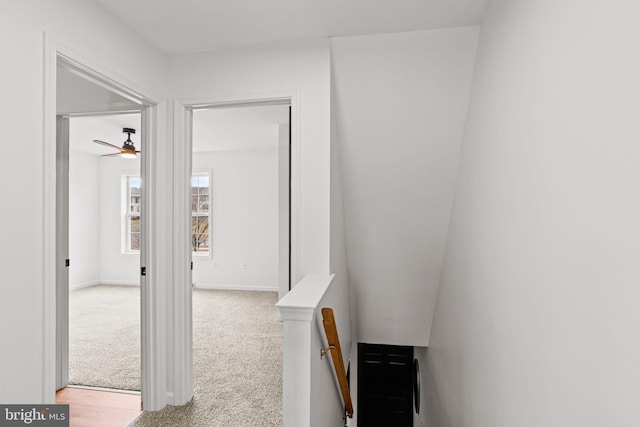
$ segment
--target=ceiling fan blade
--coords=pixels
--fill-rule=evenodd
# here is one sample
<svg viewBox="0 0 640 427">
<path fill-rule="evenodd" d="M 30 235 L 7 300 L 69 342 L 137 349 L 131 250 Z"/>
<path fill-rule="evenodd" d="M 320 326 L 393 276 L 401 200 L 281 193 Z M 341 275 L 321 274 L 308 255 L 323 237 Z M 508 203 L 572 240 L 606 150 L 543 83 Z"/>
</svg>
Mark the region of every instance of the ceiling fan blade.
<svg viewBox="0 0 640 427">
<path fill-rule="evenodd" d="M 93 142 L 99 144 L 111 147 L 116 149 L 119 150 L 122 148 L 104 141 L 98 140 L 93 140 Z"/>
<path fill-rule="evenodd" d="M 121 154 L 119 151 L 118 153 L 114 153 L 110 154 L 101 155 L 101 157 L 113 157 L 120 156 Z"/>
</svg>

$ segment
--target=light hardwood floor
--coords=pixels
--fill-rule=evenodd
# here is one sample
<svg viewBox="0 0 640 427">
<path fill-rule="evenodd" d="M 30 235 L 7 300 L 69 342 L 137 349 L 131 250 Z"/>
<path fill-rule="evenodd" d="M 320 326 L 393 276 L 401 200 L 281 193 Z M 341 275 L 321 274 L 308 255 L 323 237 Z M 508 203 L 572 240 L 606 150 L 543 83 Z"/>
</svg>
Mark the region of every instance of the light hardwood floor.
<svg viewBox="0 0 640 427">
<path fill-rule="evenodd" d="M 78 388 L 68 387 L 57 391 L 56 396 L 56 404 L 70 404 L 70 427 L 124 427 L 141 412 L 141 400 L 139 394 L 134 394 L 93 390 Z"/>
</svg>

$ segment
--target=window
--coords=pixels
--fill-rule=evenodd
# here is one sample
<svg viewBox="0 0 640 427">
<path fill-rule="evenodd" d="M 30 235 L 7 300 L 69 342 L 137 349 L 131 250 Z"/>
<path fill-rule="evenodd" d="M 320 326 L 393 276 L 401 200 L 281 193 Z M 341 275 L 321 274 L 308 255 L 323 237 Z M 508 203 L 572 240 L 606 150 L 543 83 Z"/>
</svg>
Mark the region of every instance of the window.
<svg viewBox="0 0 640 427">
<path fill-rule="evenodd" d="M 210 203 L 210 177 L 209 173 L 194 173 L 191 180 L 192 222 L 192 252 L 195 254 L 209 255 L 210 247 L 210 211 L 209 207 Z"/>
<path fill-rule="evenodd" d="M 141 232 L 140 214 L 141 212 L 141 178 L 138 176 L 126 176 L 126 212 L 125 216 L 126 230 L 126 252 L 140 252 Z"/>
<path fill-rule="evenodd" d="M 194 173 L 191 180 L 192 220 L 192 253 L 199 255 L 210 255 L 210 249 L 210 177 L 210 173 Z M 123 253 L 136 253 L 140 251 L 141 233 L 140 215 L 141 211 L 141 178 L 137 176 L 125 176 L 123 180 L 124 207 L 123 226 L 124 233 L 123 248 Z"/>
</svg>

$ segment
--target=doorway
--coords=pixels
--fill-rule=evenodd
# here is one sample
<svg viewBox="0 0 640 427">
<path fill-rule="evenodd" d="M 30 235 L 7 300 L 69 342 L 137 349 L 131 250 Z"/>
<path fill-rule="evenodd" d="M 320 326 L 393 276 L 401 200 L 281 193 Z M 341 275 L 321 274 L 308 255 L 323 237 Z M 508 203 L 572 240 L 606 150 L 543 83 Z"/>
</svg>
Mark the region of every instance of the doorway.
<svg viewBox="0 0 640 427">
<path fill-rule="evenodd" d="M 276 291 L 279 299 L 290 290 L 290 159 L 290 104 L 280 103 L 271 105 L 218 106 L 193 110 L 191 196 L 192 284 L 197 288 L 267 291 Z"/>
<path fill-rule="evenodd" d="M 68 235 L 70 264 L 68 269 L 69 299 L 68 303 L 69 331 L 69 385 L 140 392 L 140 237 L 141 205 L 140 154 L 128 158 L 122 156 L 122 145 L 132 145 L 138 151 L 144 151 L 140 141 L 140 113 L 127 114 L 73 115 L 69 116 L 69 176 L 67 188 L 59 189 L 68 193 Z"/>
<path fill-rule="evenodd" d="M 100 73 L 61 53 L 59 48 L 51 40 L 48 44 L 48 58 L 45 62 L 45 154 L 45 169 L 43 174 L 45 182 L 45 206 L 49 207 L 52 215 L 45 220 L 44 231 L 44 246 L 45 282 L 55 281 L 55 286 L 44 286 L 45 299 L 44 312 L 47 328 L 45 335 L 44 355 L 45 365 L 43 370 L 45 382 L 43 401 L 53 403 L 55 391 L 69 384 L 68 308 L 69 286 L 69 267 L 73 261 L 69 256 L 69 208 L 68 201 L 69 169 L 69 117 L 82 117 L 89 115 L 112 114 L 116 112 L 130 113 L 135 112 L 141 117 L 140 131 L 145 144 L 152 140 L 155 114 L 155 108 L 153 102 Z M 144 265 L 148 234 L 144 218 L 141 223 L 141 261 Z M 137 308 L 139 314 L 146 304 L 144 278 L 137 271 L 136 276 L 140 282 L 140 303 Z M 144 339 L 137 351 L 142 354 L 142 397 L 144 401 L 145 377 L 144 349 L 149 347 Z M 143 178 L 150 163 L 148 158 L 141 155 L 142 168 L 140 174 Z M 144 336 L 149 327 L 143 317 L 142 332 Z"/>
<path fill-rule="evenodd" d="M 290 106 L 286 104 L 262 105 L 204 107 L 193 111 L 191 197 L 193 341 L 194 375 L 194 402 L 208 400 L 215 394 L 214 387 L 229 396 L 220 402 L 216 418 L 233 424 L 233 420 L 225 418 L 232 408 L 251 400 L 252 406 L 234 417 L 238 424 L 250 423 L 252 419 L 260 419 L 264 425 L 282 425 L 282 325 L 277 319 L 275 304 L 289 289 L 289 240 Z"/>
<path fill-rule="evenodd" d="M 184 261 L 175 265 L 174 274 L 177 285 L 174 300 L 173 311 L 181 315 L 174 317 L 173 329 L 174 333 L 174 347 L 178 350 L 174 355 L 174 373 L 173 378 L 175 403 L 190 401 L 193 395 L 193 291 L 192 250 L 192 164 L 193 152 L 192 148 L 193 120 L 194 113 L 208 109 L 265 105 L 282 105 L 291 106 L 289 117 L 290 134 L 289 167 L 287 171 L 289 178 L 289 242 L 285 252 L 289 254 L 285 271 L 289 270 L 286 287 L 278 284 L 278 293 L 286 294 L 300 279 L 299 251 L 300 245 L 300 124 L 299 93 L 295 91 L 284 91 L 268 97 L 246 98 L 242 97 L 204 100 L 200 98 L 196 100 L 173 100 L 174 124 L 174 143 L 173 164 L 176 183 L 180 183 L 174 189 L 174 219 L 179 226 L 174 229 L 175 257 Z M 284 277 L 281 273 L 278 266 L 278 277 Z M 215 251 L 215 236 L 212 245 Z"/>
</svg>

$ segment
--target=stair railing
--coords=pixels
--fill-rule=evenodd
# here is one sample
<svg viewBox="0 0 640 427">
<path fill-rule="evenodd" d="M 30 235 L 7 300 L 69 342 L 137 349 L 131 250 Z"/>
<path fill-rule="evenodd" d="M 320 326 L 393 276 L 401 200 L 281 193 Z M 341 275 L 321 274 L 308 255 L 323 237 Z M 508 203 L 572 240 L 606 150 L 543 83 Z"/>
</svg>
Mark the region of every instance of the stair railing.
<svg viewBox="0 0 640 427">
<path fill-rule="evenodd" d="M 346 415 L 349 419 L 353 417 L 353 406 L 343 360 L 341 348 L 333 312 L 332 308 L 322 308 L 323 325 L 327 339 L 328 348 L 321 350 L 321 358 L 327 351 L 331 353 L 333 364 L 345 407 Z"/>
</svg>

